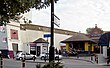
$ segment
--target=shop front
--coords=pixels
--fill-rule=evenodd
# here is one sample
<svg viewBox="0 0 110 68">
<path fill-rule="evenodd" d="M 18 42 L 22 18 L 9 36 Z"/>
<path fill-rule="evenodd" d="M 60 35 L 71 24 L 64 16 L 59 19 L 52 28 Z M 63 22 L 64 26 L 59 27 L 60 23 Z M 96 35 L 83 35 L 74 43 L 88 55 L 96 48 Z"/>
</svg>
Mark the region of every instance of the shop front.
<svg viewBox="0 0 110 68">
<path fill-rule="evenodd" d="M 41 38 L 38 39 L 34 41 L 35 42 L 30 43 L 30 53 L 35 55 L 40 56 L 40 54 L 44 54 L 44 53 L 48 52 L 48 42 Z"/>
</svg>

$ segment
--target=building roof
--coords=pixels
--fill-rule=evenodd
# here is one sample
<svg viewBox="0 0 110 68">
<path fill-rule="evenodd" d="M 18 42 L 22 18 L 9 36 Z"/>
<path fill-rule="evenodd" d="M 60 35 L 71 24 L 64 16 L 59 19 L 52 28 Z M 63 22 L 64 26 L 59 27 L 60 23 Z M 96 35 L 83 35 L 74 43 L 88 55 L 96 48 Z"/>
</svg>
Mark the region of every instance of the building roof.
<svg viewBox="0 0 110 68">
<path fill-rule="evenodd" d="M 63 41 L 61 41 L 62 43 L 65 42 L 63 43 L 68 42 L 81 41 L 89 41 L 93 42 L 94 41 L 90 39 L 90 38 L 83 34 L 79 33 L 78 34 L 71 37 Z"/>
<path fill-rule="evenodd" d="M 32 43 L 49 43 L 47 41 L 42 38 L 40 38 L 36 40 Z"/>
<path fill-rule="evenodd" d="M 110 42 L 110 32 L 106 32 L 108 33 L 103 34 L 100 38 L 98 42 L 99 45 L 102 46 L 109 46 Z"/>
<path fill-rule="evenodd" d="M 20 29 L 23 30 L 33 30 L 46 32 L 50 32 L 51 30 L 51 28 L 46 26 L 37 25 L 33 24 L 20 24 Z M 62 29 L 54 28 L 54 33 L 62 34 L 67 35 L 71 35 L 71 36 L 77 33 L 77 32 L 66 30 Z"/>
</svg>

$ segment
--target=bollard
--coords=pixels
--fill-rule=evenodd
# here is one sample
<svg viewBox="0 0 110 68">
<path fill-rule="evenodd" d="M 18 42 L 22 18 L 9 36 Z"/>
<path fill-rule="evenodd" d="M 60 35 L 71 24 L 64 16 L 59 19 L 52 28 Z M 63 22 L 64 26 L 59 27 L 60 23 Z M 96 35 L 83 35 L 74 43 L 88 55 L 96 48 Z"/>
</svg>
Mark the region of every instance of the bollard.
<svg viewBox="0 0 110 68">
<path fill-rule="evenodd" d="M 77 55 L 77 58 L 79 58 L 79 55 Z"/>
<path fill-rule="evenodd" d="M 96 62 L 98 65 L 98 56 L 96 56 Z"/>
<path fill-rule="evenodd" d="M 91 56 L 91 60 L 93 60 L 93 56 Z"/>
<path fill-rule="evenodd" d="M 22 62 L 22 68 L 25 68 L 25 59 L 23 59 Z"/>
<path fill-rule="evenodd" d="M 46 63 L 46 57 L 45 55 L 44 60 Z"/>
<path fill-rule="evenodd" d="M 96 60 L 96 54 L 95 56 L 95 62 Z"/>
<path fill-rule="evenodd" d="M 33 61 L 37 60 L 36 59 L 35 55 L 33 58 Z"/>
<path fill-rule="evenodd" d="M 109 60 L 107 58 L 107 64 L 109 64 Z"/>
<path fill-rule="evenodd" d="M 95 55 L 95 60 L 98 65 L 98 57 L 99 56 Z"/>
<path fill-rule="evenodd" d="M 107 58 L 107 64 L 109 64 L 110 62 L 110 58 L 108 56 Z"/>
<path fill-rule="evenodd" d="M 60 59 L 59 58 L 58 56 L 58 63 Z"/>
<path fill-rule="evenodd" d="M 0 59 L 0 68 L 3 68 L 3 60 L 1 56 Z"/>
</svg>

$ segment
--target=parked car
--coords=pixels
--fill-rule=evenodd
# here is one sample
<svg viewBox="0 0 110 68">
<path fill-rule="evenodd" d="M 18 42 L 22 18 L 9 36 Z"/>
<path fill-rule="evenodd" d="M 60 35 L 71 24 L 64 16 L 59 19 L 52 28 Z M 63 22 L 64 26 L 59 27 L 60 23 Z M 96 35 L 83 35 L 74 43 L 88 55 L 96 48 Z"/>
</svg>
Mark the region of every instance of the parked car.
<svg viewBox="0 0 110 68">
<path fill-rule="evenodd" d="M 19 52 L 18 54 L 17 52 L 16 58 L 15 56 L 16 60 L 24 60 L 22 59 L 29 60 L 35 60 L 36 59 L 36 55 L 33 55 L 26 52 Z"/>
<path fill-rule="evenodd" d="M 40 54 L 40 59 L 42 60 L 47 59 L 48 61 L 49 57 L 49 53 L 44 53 L 46 54 Z M 61 60 L 62 59 L 62 55 L 56 54 L 55 55 L 55 60 L 59 60 L 57 59 Z"/>
</svg>

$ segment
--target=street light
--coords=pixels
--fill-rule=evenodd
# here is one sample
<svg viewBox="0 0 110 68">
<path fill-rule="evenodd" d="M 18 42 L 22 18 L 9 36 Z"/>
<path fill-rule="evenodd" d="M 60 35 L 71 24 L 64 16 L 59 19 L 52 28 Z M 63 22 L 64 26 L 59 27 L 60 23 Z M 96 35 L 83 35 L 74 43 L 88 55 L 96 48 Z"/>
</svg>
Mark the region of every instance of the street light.
<svg viewBox="0 0 110 68">
<path fill-rule="evenodd" d="M 51 0 L 51 41 L 49 51 L 49 62 L 54 61 L 54 0 Z"/>
</svg>

